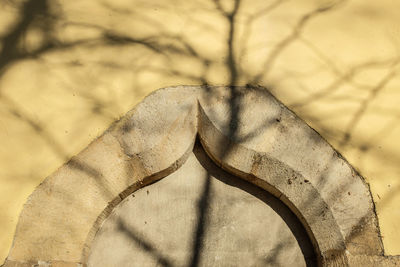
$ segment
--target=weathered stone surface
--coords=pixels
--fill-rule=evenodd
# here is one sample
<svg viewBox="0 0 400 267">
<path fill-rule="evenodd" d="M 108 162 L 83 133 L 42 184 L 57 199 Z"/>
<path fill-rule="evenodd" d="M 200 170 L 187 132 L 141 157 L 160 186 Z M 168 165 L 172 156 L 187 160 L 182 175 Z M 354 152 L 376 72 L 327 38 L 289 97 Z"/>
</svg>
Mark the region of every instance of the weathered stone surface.
<svg viewBox="0 0 400 267">
<path fill-rule="evenodd" d="M 294 114 L 286 108 L 263 88 L 181 86 L 159 90 L 152 94 L 79 154 L 42 183 L 29 198 L 20 217 L 13 245 L 6 264 L 14 262 L 73 262 L 85 264 L 95 235 L 102 223 L 118 203 L 136 190 L 176 171 L 190 155 L 197 135 L 209 157 L 219 166 L 231 173 L 256 185 L 278 197 L 296 214 L 308 233 L 322 264 L 329 265 L 356 265 L 355 256 L 363 255 L 370 259 L 379 259 L 383 252 L 376 216 L 368 185 L 340 155 L 321 137 Z"/>
<path fill-rule="evenodd" d="M 191 266 L 195 261 L 201 266 L 306 266 L 306 261 L 312 267 L 314 253 L 313 248 L 305 231 L 298 220 L 282 202 L 255 186 L 245 182 L 222 171 L 209 160 L 199 145 L 181 168 L 158 182 L 136 191 L 117 206 L 101 227 L 91 247 L 88 266 L 172 266 Z M 199 259 L 195 257 L 195 251 L 200 251 Z"/>
</svg>

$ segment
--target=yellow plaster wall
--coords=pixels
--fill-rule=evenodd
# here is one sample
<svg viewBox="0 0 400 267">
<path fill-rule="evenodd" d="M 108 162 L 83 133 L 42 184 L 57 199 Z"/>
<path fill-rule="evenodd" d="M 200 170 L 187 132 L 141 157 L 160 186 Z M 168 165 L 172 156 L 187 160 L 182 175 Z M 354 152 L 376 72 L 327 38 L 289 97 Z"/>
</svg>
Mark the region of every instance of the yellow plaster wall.
<svg viewBox="0 0 400 267">
<path fill-rule="evenodd" d="M 107 128 L 110 123 L 125 113 L 151 91 L 161 87 L 184 84 L 255 84 L 265 86 L 316 129 L 354 165 L 369 182 L 377 208 L 386 254 L 400 254 L 400 231 L 397 226 L 400 219 L 400 109 L 398 103 L 400 99 L 400 2 L 396 0 L 354 0 L 340 1 L 304 0 L 300 1 L 280 0 L 228 0 L 224 1 L 202 0 L 95 0 L 79 1 L 57 0 L 0 0 L 0 264 L 8 253 L 19 214 L 28 196 L 40 182 Z"/>
</svg>

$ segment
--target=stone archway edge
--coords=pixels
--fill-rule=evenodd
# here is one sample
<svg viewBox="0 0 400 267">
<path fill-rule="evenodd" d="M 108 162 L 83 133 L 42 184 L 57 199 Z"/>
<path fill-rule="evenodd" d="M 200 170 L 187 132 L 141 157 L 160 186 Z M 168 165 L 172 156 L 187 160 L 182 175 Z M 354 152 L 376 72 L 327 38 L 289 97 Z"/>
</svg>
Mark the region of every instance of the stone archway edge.
<svg viewBox="0 0 400 267">
<path fill-rule="evenodd" d="M 400 260 L 395 256 L 384 256 L 374 207 L 368 185 L 340 155 L 320 136 L 303 121 L 285 107 L 263 88 L 191 86 L 181 86 L 161 89 L 150 95 L 85 149 L 44 181 L 30 196 L 20 216 L 12 248 L 4 266 L 30 266 L 34 264 L 42 266 L 84 266 L 91 241 L 102 222 L 119 202 L 132 192 L 173 172 L 182 165 L 193 148 L 196 136 L 200 138 L 202 145 L 211 158 L 224 169 L 265 189 L 281 199 L 300 219 L 308 232 L 321 258 L 320 263 L 326 266 L 377 266 L 395 266 Z"/>
</svg>

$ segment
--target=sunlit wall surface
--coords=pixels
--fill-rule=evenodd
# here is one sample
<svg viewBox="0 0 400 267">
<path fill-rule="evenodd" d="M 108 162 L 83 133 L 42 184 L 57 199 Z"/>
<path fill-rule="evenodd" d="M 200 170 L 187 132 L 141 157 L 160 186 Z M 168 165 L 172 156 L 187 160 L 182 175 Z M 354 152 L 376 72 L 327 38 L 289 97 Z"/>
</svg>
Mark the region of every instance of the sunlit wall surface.
<svg viewBox="0 0 400 267">
<path fill-rule="evenodd" d="M 337 0 L 333 1 L 313 0 L 292 1 L 288 0 L 190 0 L 96 0 L 78 1 L 56 0 L 0 0 L 0 264 L 7 255 L 19 215 L 28 196 L 41 181 L 84 147 L 117 119 L 153 90 L 163 87 L 182 84 L 241 85 L 247 84 L 264 86 L 317 130 L 354 165 L 370 184 L 378 213 L 386 254 L 400 254 L 400 231 L 396 225 L 400 220 L 400 107 L 400 0 Z"/>
</svg>

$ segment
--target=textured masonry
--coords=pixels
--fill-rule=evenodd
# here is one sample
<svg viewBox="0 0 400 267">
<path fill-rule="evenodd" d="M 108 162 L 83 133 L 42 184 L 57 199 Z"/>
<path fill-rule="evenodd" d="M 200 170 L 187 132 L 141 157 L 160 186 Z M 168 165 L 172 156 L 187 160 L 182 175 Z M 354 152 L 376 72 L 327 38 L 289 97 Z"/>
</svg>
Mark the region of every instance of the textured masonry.
<svg viewBox="0 0 400 267">
<path fill-rule="evenodd" d="M 296 215 L 309 235 L 321 266 L 395 266 L 400 263 L 400 258 L 396 256 L 385 256 L 373 203 L 368 185 L 364 180 L 323 138 L 263 88 L 235 87 L 179 86 L 159 90 L 150 95 L 85 149 L 45 180 L 30 196 L 20 216 L 13 244 L 4 266 L 86 266 L 93 239 L 103 222 L 120 202 L 135 191 L 178 170 L 192 153 L 195 142 L 199 139 L 204 150 L 214 163 L 227 172 L 253 184 L 277 197 Z"/>
</svg>

